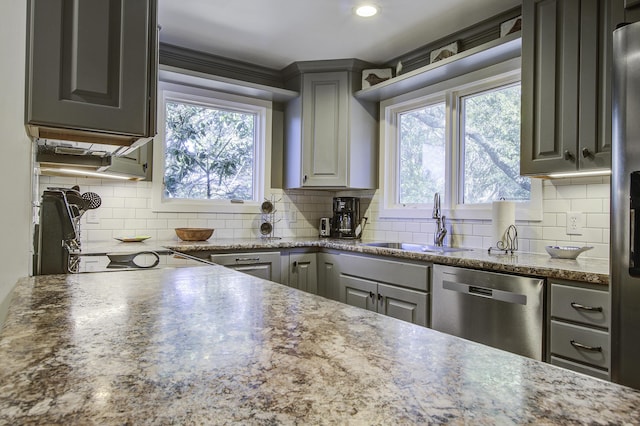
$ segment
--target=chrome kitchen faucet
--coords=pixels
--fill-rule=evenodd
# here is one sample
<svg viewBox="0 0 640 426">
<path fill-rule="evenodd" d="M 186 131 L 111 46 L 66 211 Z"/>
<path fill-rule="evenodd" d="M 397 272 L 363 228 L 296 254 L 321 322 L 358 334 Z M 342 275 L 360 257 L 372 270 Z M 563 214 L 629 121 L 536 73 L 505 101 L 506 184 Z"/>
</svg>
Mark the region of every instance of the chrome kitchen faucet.
<svg viewBox="0 0 640 426">
<path fill-rule="evenodd" d="M 445 225 L 446 216 L 441 215 L 441 209 L 440 196 L 437 191 L 434 196 L 434 203 L 433 209 L 432 218 L 436 219 L 436 223 L 437 227 L 436 231 L 434 235 L 434 246 L 443 246 L 443 242 L 447 232 Z"/>
</svg>

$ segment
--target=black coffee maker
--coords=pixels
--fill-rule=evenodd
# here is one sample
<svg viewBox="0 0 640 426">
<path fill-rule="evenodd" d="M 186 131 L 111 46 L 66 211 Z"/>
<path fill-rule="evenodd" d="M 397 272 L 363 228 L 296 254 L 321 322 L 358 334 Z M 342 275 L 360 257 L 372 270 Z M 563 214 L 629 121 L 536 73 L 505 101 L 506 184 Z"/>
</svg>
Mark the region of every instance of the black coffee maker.
<svg viewBox="0 0 640 426">
<path fill-rule="evenodd" d="M 80 249 L 79 218 L 81 214 L 79 204 L 82 204 L 82 198 L 77 190 L 72 189 L 58 188 L 49 188 L 43 192 L 40 208 L 39 223 L 35 228 L 34 241 L 34 275 L 77 273 Z"/>
<path fill-rule="evenodd" d="M 335 197 L 333 200 L 333 217 L 331 223 L 331 237 L 349 239 L 360 238 L 356 231 L 360 222 L 360 200 L 356 197 Z"/>
</svg>

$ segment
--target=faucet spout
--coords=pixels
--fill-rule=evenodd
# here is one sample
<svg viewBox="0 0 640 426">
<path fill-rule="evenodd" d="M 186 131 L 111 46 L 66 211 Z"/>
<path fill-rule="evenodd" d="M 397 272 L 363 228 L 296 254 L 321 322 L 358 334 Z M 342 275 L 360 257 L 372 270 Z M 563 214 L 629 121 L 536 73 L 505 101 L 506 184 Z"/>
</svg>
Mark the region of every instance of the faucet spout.
<svg viewBox="0 0 640 426">
<path fill-rule="evenodd" d="M 434 219 L 436 219 L 436 224 L 437 228 L 434 237 L 434 245 L 439 246 L 443 246 L 444 239 L 447 233 L 445 222 L 446 218 L 441 213 L 441 207 L 440 196 L 437 191 L 434 196 L 434 203 L 432 217 Z"/>
</svg>

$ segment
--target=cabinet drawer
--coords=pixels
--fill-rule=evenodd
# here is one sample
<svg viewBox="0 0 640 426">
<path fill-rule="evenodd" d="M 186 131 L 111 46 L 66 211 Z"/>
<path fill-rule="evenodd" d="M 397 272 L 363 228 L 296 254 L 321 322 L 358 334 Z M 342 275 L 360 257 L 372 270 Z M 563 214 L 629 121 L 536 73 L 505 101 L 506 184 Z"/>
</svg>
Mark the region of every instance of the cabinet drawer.
<svg viewBox="0 0 640 426">
<path fill-rule="evenodd" d="M 586 328 L 581 326 L 563 323 L 551 320 L 550 353 L 561 356 L 589 364 L 608 369 L 610 364 L 609 334 L 603 331 Z"/>
<path fill-rule="evenodd" d="M 275 263 L 279 265 L 280 261 L 280 252 L 256 252 L 254 253 L 240 253 L 218 254 L 214 254 L 210 256 L 211 261 L 217 264 L 225 266 L 236 265 L 249 265 L 267 263 Z"/>
<path fill-rule="evenodd" d="M 551 284 L 551 316 L 554 318 L 563 319 L 600 327 L 608 328 L 610 323 L 610 305 L 608 292 L 557 284 Z"/>
<path fill-rule="evenodd" d="M 340 255 L 340 267 L 341 273 L 369 279 L 379 282 L 394 284 L 423 291 L 430 291 L 429 270 L 430 266 L 410 263 L 386 260 L 381 258 L 365 257 L 349 255 Z"/>
<path fill-rule="evenodd" d="M 605 371 L 591 367 L 569 361 L 558 357 L 552 356 L 550 360 L 550 363 L 557 366 L 588 375 L 605 380 L 610 381 L 610 377 L 607 371 Z"/>
</svg>

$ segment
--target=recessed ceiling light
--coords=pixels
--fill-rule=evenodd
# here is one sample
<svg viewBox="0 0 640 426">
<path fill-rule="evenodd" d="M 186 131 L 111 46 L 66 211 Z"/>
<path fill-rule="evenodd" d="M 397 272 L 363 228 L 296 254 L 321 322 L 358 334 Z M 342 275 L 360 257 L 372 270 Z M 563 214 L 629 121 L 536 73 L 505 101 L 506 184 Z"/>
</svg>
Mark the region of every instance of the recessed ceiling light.
<svg viewBox="0 0 640 426">
<path fill-rule="evenodd" d="M 373 5 L 363 5 L 356 8 L 355 11 L 356 14 L 361 17 L 370 17 L 376 15 L 378 12 L 378 7 L 377 7 Z"/>
</svg>

